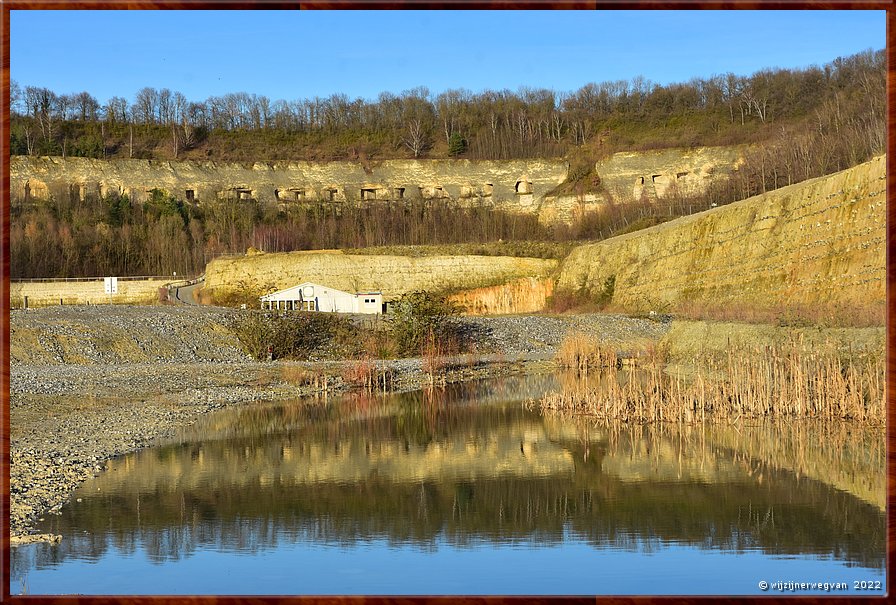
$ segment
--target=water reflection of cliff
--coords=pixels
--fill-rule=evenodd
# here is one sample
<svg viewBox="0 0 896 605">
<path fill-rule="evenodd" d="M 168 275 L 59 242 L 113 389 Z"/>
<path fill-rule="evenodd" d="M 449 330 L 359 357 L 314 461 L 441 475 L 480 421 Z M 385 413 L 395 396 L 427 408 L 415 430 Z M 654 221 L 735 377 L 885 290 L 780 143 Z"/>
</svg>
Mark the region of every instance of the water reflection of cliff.
<svg viewBox="0 0 896 605">
<path fill-rule="evenodd" d="M 570 534 L 597 547 L 630 549 L 676 542 L 703 548 L 732 550 L 757 549 L 776 555 L 819 554 L 881 569 L 884 563 L 885 527 L 883 512 L 855 497 L 817 481 L 743 454 L 724 434 L 697 427 L 596 427 L 561 419 L 544 419 L 517 403 L 480 405 L 468 394 L 433 392 L 333 405 L 256 407 L 214 417 L 215 438 L 193 437 L 126 457 L 79 491 L 78 498 L 48 529 L 65 536 L 59 548 L 41 550 L 43 563 L 89 553 L 97 557 L 113 545 L 127 554 L 140 544 L 157 560 L 182 558 L 204 544 L 224 549 L 255 551 L 303 539 L 342 545 L 380 538 L 430 549 L 443 540 L 453 544 L 526 542 L 556 544 Z"/>
</svg>

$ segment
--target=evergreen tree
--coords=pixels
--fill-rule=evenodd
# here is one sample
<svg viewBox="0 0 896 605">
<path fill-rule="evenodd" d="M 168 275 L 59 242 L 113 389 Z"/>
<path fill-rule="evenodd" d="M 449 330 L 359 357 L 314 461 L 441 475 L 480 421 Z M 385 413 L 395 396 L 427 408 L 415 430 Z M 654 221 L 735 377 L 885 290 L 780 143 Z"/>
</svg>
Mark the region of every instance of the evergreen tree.
<svg viewBox="0 0 896 605">
<path fill-rule="evenodd" d="M 450 134 L 448 154 L 452 157 L 456 157 L 464 153 L 467 147 L 467 141 L 458 133 L 457 132 Z"/>
</svg>

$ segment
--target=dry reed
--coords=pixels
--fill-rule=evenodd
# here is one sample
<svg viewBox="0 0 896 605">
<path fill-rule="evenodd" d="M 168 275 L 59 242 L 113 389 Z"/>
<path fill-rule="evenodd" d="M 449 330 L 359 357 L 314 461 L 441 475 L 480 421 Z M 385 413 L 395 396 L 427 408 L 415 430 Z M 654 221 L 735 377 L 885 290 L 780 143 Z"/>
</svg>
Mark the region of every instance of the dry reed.
<svg viewBox="0 0 896 605">
<path fill-rule="evenodd" d="M 555 358 L 559 365 L 564 368 L 577 370 L 582 373 L 587 373 L 590 368 L 616 367 L 618 363 L 617 353 L 613 347 L 596 342 L 593 338 L 581 333 L 573 333 L 562 341 Z"/>
<path fill-rule="evenodd" d="M 395 372 L 383 364 L 378 365 L 369 356 L 365 355 L 357 359 L 343 369 L 342 378 L 347 384 L 364 389 L 369 392 L 376 390 L 381 390 L 385 391 L 393 387 L 395 379 Z"/>
<path fill-rule="evenodd" d="M 437 383 L 444 385 L 445 381 L 444 373 L 448 365 L 446 356 L 456 349 L 453 342 L 446 342 L 446 339 L 437 338 L 432 330 L 430 330 L 425 340 L 421 349 L 422 370 L 428 375 L 429 381 L 431 386 Z"/>
<path fill-rule="evenodd" d="M 280 378 L 284 383 L 301 388 L 304 387 L 309 388 L 314 392 L 326 392 L 336 388 L 337 384 L 326 373 L 311 370 L 300 366 L 287 364 L 282 366 L 280 370 Z"/>
<path fill-rule="evenodd" d="M 688 380 L 678 375 L 670 376 L 657 364 L 633 373 L 620 371 L 615 364 L 607 364 L 597 356 L 597 366 L 608 368 L 599 374 L 599 380 L 571 390 L 567 389 L 545 396 L 540 403 L 543 411 L 562 412 L 633 422 L 674 421 L 688 423 L 710 420 L 736 421 L 742 418 L 802 418 L 849 419 L 871 424 L 883 424 L 886 418 L 883 355 L 839 351 L 832 345 L 810 348 L 797 341 L 782 345 L 748 349 L 731 347 L 722 358 L 709 356 L 695 360 L 696 371 Z M 583 344 L 570 339 L 569 351 L 563 354 L 567 367 L 578 369 L 589 359 Z"/>
</svg>

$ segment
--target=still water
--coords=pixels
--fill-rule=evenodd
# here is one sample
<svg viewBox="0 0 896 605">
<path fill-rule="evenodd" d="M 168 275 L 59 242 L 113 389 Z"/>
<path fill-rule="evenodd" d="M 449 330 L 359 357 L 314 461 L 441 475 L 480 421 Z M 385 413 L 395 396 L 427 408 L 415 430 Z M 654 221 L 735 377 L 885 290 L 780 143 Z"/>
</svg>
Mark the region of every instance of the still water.
<svg viewBox="0 0 896 605">
<path fill-rule="evenodd" d="M 383 396 L 354 396 L 330 401 L 262 403 L 212 414 L 167 443 L 114 460 L 105 473 L 82 486 L 60 516 L 50 516 L 41 530 L 63 535 L 62 544 L 19 547 L 11 551 L 11 594 L 450 594 L 815 594 L 883 596 L 885 585 L 885 435 L 846 427 L 795 425 L 656 426 L 598 425 L 581 419 L 546 417 L 522 403 L 563 385 L 554 375 L 488 381 L 429 391 Z"/>
</svg>

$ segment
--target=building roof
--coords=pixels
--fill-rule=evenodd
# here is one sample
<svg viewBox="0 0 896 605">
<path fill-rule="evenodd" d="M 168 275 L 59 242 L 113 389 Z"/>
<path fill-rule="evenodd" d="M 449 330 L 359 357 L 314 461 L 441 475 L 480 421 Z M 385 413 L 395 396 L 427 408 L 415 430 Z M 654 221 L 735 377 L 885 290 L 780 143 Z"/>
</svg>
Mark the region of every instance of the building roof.
<svg viewBox="0 0 896 605">
<path fill-rule="evenodd" d="M 259 297 L 260 301 L 265 302 L 275 300 L 297 300 L 302 298 L 301 295 L 303 288 L 309 286 L 326 290 L 330 293 L 343 294 L 347 296 L 370 295 L 381 295 L 381 292 L 359 292 L 354 294 L 313 282 L 303 282 L 303 283 Z"/>
</svg>

